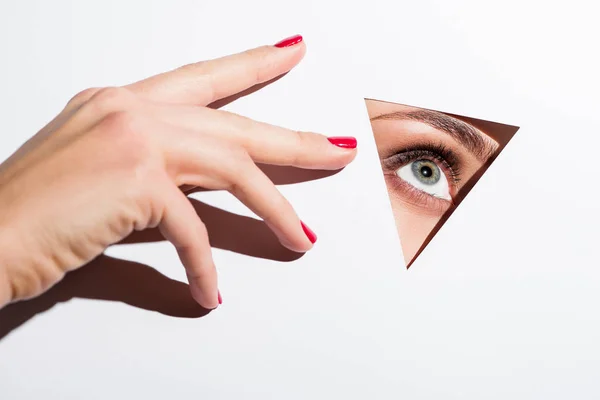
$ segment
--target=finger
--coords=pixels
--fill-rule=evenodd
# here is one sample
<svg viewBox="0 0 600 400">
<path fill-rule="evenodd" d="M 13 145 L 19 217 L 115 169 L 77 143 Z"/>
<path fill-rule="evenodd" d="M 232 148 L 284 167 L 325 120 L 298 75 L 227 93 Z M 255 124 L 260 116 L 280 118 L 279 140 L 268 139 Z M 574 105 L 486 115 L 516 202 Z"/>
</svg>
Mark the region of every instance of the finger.
<svg viewBox="0 0 600 400">
<path fill-rule="evenodd" d="M 166 166 L 174 183 L 179 187 L 183 185 L 194 185 L 210 189 L 226 189 L 234 195 L 267 224 L 285 247 L 297 252 L 304 252 L 310 249 L 316 238 L 302 223 L 291 205 L 245 151 L 241 148 L 210 136 L 203 136 L 195 132 L 171 127 L 173 134 L 168 136 L 159 134 L 167 130 L 168 125 L 164 124 L 164 128 L 159 129 L 156 136 L 160 146 L 164 151 Z"/>
<path fill-rule="evenodd" d="M 173 186 L 164 194 L 165 208 L 159 228 L 164 237 L 174 245 L 185 268 L 193 298 L 202 306 L 208 309 L 215 309 L 219 303 L 219 299 L 217 283 L 217 273 L 213 262 L 210 243 L 206 228 L 186 196 L 177 188 Z"/>
<path fill-rule="evenodd" d="M 333 170 L 342 168 L 351 162 L 356 156 L 357 139 L 350 137 L 328 137 L 317 133 L 296 131 L 260 122 L 229 112 L 202 107 L 186 106 L 166 106 L 155 103 L 148 103 L 148 114 L 164 122 L 229 141 L 243 147 L 255 162 L 260 163 L 287 166 L 292 166 L 309 169 L 324 169 Z"/>
<path fill-rule="evenodd" d="M 180 104 L 207 105 L 219 99 L 235 94 L 253 86 L 267 81 L 285 73 L 298 64 L 303 57 L 306 49 L 304 44 L 301 40 L 293 45 L 285 47 L 269 46 L 263 46 L 240 53 L 212 60 L 186 65 L 175 70 L 154 76 L 127 86 L 131 90 L 143 97 L 155 101 Z"/>
<path fill-rule="evenodd" d="M 228 190 L 265 222 L 278 238 L 282 245 L 296 252 L 305 252 L 311 249 L 317 237 L 299 218 L 293 207 L 266 175 L 249 158 L 245 166 L 241 165 L 241 171 L 234 176 Z"/>
</svg>

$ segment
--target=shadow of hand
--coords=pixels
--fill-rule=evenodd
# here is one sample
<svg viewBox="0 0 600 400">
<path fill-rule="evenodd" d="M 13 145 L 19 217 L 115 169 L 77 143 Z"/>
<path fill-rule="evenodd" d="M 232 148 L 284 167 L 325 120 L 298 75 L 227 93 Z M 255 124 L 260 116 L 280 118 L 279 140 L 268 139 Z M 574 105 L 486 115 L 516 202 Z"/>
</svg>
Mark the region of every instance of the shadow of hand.
<svg viewBox="0 0 600 400">
<path fill-rule="evenodd" d="M 182 282 L 170 279 L 151 267 L 146 265 L 101 255 L 89 264 L 66 275 L 64 279 L 47 292 L 37 298 L 12 304 L 0 310 L 0 340 L 38 314 L 49 310 L 56 304 L 78 298 L 120 302 L 140 309 L 157 312 L 171 317 L 186 318 L 198 318 L 207 315 L 210 311 L 203 308 L 192 298 L 187 284 Z M 299 259 L 303 254 L 294 252 L 282 246 L 276 237 L 263 221 L 231 213 L 190 198 L 196 211 L 205 224 L 209 234 L 211 246 L 245 255 L 285 262 Z M 261 165 L 261 169 L 268 175 L 275 184 L 289 184 L 318 179 L 335 174 L 340 171 L 301 170 L 296 168 Z M 156 242 L 165 240 L 157 228 L 134 233 L 119 243 L 124 244 Z M 203 190 L 197 187 L 185 192 L 190 193 Z"/>
<path fill-rule="evenodd" d="M 170 316 L 184 318 L 199 318 L 211 312 L 203 308 L 192 298 L 187 284 L 168 278 L 156 270 L 146 265 L 101 255 L 83 268 L 68 273 L 65 278 L 41 296 L 33 299 L 12 304 L 0 310 L 0 340 L 37 314 L 48 310 L 58 303 L 66 302 L 74 298 L 93 299 L 120 302 L 142 309 L 158 312 Z"/>
</svg>

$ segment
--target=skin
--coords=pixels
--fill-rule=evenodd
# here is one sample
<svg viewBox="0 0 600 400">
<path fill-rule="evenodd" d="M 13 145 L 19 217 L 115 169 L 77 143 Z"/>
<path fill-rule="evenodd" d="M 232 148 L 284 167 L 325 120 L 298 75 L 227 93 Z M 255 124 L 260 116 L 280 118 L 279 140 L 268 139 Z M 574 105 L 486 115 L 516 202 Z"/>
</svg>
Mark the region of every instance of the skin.
<svg viewBox="0 0 600 400">
<path fill-rule="evenodd" d="M 212 309 L 218 306 L 217 277 L 206 229 L 181 188 L 198 186 L 208 189 L 228 190 L 266 222 L 285 247 L 303 253 L 312 247 L 293 208 L 255 163 L 285 165 L 315 169 L 340 169 L 354 159 L 357 150 L 335 147 L 322 134 L 294 131 L 258 122 L 228 112 L 206 108 L 210 103 L 281 75 L 295 66 L 305 54 L 305 43 L 289 47 L 265 46 L 219 59 L 196 63 L 122 87 L 88 89 L 74 96 L 60 114 L 0 166 L 0 306 L 39 295 L 59 281 L 69 271 L 81 267 L 133 232 L 155 227 L 174 245 L 186 270 L 192 295 L 202 307 Z"/>
<path fill-rule="evenodd" d="M 464 196 L 468 190 L 467 183 L 472 178 L 491 160 L 490 156 L 480 159 L 449 135 L 421 121 L 410 120 L 376 119 L 381 115 L 398 112 L 408 112 L 421 110 L 417 108 L 391 103 L 372 100 L 366 100 L 367 107 L 378 151 L 380 158 L 399 236 L 406 264 L 410 265 L 441 219 L 455 208 L 460 198 Z M 406 183 L 402 183 L 396 173 L 397 168 L 386 168 L 383 161 L 393 154 L 408 146 L 418 145 L 423 142 L 438 143 L 453 151 L 461 161 L 460 180 L 456 185 L 451 185 L 450 191 L 453 201 L 445 201 L 440 199 L 428 198 L 428 194 L 417 196 L 411 195 L 412 190 L 407 190 Z M 499 148 L 497 142 L 480 130 L 471 126 L 482 138 L 491 150 Z M 453 181 L 448 177 L 448 182 Z"/>
</svg>

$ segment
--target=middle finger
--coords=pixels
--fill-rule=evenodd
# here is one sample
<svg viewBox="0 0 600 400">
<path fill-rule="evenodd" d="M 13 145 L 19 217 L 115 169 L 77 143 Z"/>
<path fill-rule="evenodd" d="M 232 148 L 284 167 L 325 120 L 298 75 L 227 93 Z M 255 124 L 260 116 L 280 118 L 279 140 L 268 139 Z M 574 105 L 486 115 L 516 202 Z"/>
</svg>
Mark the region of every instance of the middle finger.
<svg viewBox="0 0 600 400">
<path fill-rule="evenodd" d="M 244 148 L 256 163 L 290 166 L 309 169 L 322 169 L 333 170 L 342 168 L 348 164 L 355 158 L 357 142 L 354 137 L 328 137 L 324 135 L 312 132 L 296 131 L 257 121 L 229 112 L 201 107 L 187 106 L 174 106 L 149 103 L 149 113 L 155 118 L 167 123 L 191 130 L 215 136 L 230 141 Z"/>
</svg>

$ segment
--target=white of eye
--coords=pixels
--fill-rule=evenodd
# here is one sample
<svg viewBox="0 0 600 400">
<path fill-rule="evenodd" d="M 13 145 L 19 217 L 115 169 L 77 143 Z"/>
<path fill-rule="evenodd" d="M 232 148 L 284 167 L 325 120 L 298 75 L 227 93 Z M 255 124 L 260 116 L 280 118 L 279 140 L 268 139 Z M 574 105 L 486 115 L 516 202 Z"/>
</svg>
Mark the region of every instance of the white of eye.
<svg viewBox="0 0 600 400">
<path fill-rule="evenodd" d="M 450 201 L 451 200 L 449 184 L 444 172 L 432 161 L 428 160 L 416 160 L 396 170 L 396 175 L 417 189 L 430 195 L 439 198 Z"/>
</svg>

